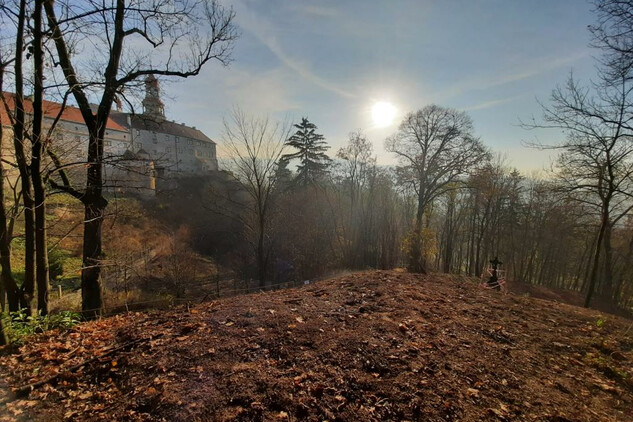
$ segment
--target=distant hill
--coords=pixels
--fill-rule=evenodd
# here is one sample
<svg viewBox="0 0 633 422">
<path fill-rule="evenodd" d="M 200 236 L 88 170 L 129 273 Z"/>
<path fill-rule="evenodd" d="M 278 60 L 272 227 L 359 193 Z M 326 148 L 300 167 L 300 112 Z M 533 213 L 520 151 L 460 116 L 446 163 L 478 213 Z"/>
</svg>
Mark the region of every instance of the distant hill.
<svg viewBox="0 0 633 422">
<path fill-rule="evenodd" d="M 5 392 L 0 405 L 0 420 L 111 420 L 362 421 L 458 421 L 626 421 L 633 413 L 633 329 L 629 320 L 551 301 L 481 289 L 472 278 L 441 275 L 422 276 L 393 271 L 372 271 L 323 281 L 300 288 L 241 296 L 169 311 L 128 314 L 79 325 L 68 333 L 48 332 L 31 338 L 19 352 L 0 357 L 0 391 Z M 16 388 L 44 380 L 50 382 L 23 389 Z"/>
</svg>

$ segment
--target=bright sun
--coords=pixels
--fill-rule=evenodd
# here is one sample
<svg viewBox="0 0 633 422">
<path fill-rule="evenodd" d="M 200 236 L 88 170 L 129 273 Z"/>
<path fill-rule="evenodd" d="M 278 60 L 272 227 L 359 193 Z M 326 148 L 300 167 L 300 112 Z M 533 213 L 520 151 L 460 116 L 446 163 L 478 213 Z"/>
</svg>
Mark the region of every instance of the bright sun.
<svg viewBox="0 0 633 422">
<path fill-rule="evenodd" d="M 396 109 L 394 105 L 388 102 L 384 102 L 380 101 L 375 103 L 372 107 L 371 113 L 373 122 L 375 126 L 380 128 L 390 126 L 393 122 L 396 113 Z"/>
</svg>

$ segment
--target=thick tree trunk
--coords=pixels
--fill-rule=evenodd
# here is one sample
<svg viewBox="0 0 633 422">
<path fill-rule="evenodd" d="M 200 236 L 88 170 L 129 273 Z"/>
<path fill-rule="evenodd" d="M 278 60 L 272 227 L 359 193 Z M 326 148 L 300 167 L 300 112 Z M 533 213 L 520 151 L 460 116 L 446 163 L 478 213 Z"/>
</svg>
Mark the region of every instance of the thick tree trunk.
<svg viewBox="0 0 633 422">
<path fill-rule="evenodd" d="M 85 214 L 83 244 L 83 267 L 81 277 L 82 301 L 82 310 L 86 319 L 96 318 L 101 313 L 102 307 L 102 292 L 100 276 L 101 269 L 102 249 L 102 225 L 107 202 L 101 195 L 95 199 L 85 202 Z"/>
<path fill-rule="evenodd" d="M 602 249 L 604 236 L 606 228 L 608 223 L 606 214 L 603 210 L 603 215 L 601 221 L 601 223 L 594 253 L 593 261 L 592 265 L 591 274 L 589 278 L 589 284 L 586 296 L 585 298 L 584 307 L 588 308 L 590 305 L 592 297 L 593 296 L 597 279 L 599 264 L 600 257 Z"/>
<path fill-rule="evenodd" d="M 418 204 L 416 216 L 414 232 L 411 240 L 412 242 L 409 259 L 409 272 L 416 273 L 426 274 L 425 264 L 422 252 L 422 234 L 423 218 L 425 209 L 422 194 L 422 189 L 420 189 L 420 193 L 418 196 Z"/>
</svg>

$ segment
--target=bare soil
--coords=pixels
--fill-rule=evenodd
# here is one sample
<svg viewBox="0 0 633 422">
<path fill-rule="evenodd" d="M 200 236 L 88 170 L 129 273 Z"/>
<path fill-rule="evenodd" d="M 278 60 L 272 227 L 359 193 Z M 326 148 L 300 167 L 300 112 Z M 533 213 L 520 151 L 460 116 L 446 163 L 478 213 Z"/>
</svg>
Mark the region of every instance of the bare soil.
<svg viewBox="0 0 633 422">
<path fill-rule="evenodd" d="M 47 421 L 198 421 L 453 421 L 630 421 L 633 414 L 633 331 L 629 320 L 551 301 L 481 289 L 472 278 L 441 275 L 415 275 L 394 271 L 372 271 L 319 282 L 305 287 L 236 297 L 167 311 L 128 314 L 79 325 L 67 333 L 49 332 L 32 337 L 18 352 L 0 357 L 0 421 L 26 420 Z M 26 394 L 18 387 L 49 379 Z"/>
</svg>

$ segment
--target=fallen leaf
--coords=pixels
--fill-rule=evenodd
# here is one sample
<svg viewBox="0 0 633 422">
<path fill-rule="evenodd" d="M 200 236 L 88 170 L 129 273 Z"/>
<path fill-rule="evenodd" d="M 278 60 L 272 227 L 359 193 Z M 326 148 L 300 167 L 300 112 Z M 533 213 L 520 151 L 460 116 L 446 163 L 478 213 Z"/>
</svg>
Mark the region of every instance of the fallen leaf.
<svg viewBox="0 0 633 422">
<path fill-rule="evenodd" d="M 479 397 L 479 390 L 474 388 L 468 388 L 467 391 L 467 395 L 471 397 Z"/>
<path fill-rule="evenodd" d="M 618 391 L 617 389 L 607 384 L 603 383 L 598 383 L 597 386 L 601 389 L 606 392 L 610 392 L 614 393 Z"/>
</svg>

